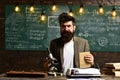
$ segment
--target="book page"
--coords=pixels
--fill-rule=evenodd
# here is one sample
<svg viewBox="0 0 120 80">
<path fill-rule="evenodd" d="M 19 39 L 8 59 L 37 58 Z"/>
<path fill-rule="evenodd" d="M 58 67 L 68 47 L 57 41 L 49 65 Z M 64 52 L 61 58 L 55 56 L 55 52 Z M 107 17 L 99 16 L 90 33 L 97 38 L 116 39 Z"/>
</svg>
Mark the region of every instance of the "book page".
<svg viewBox="0 0 120 80">
<path fill-rule="evenodd" d="M 90 52 L 83 52 L 79 53 L 79 56 L 80 68 L 87 68 L 91 66 L 91 64 L 86 62 L 84 59 L 84 56 L 90 54 Z"/>
<path fill-rule="evenodd" d="M 120 63 L 115 63 L 113 64 L 115 68 L 115 70 L 120 70 Z"/>
<path fill-rule="evenodd" d="M 120 71 L 115 71 L 115 77 L 120 77 Z"/>
</svg>

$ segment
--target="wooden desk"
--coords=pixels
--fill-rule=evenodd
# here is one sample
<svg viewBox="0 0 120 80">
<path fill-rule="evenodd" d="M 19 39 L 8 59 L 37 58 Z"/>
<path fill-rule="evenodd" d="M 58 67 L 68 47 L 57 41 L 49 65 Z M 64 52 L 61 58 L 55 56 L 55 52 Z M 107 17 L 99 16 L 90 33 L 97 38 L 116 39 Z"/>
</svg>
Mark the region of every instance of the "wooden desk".
<svg viewBox="0 0 120 80">
<path fill-rule="evenodd" d="M 108 80 L 120 80 L 120 77 L 118 77 L 107 75 L 103 75 L 102 74 L 101 79 Z"/>
<path fill-rule="evenodd" d="M 40 78 L 40 77 L 35 78 L 35 77 L 6 77 L 5 74 L 0 75 L 0 80 L 71 80 L 71 79 L 69 79 L 65 77 L 60 77 L 60 76 L 54 77 L 54 76 L 49 76 L 45 78 Z M 87 80 L 120 80 L 120 78 L 117 77 L 114 77 L 114 76 L 101 76 L 101 78 L 92 78 Z M 75 80 L 83 80 L 83 79 L 75 79 Z M 74 80 L 72 79 L 72 80 Z"/>
</svg>

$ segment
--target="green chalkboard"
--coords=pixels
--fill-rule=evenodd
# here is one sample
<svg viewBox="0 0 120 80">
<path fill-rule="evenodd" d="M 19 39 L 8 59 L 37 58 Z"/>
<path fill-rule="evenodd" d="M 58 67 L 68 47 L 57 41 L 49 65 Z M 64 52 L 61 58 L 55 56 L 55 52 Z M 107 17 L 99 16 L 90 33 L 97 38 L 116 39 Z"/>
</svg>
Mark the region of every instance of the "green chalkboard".
<svg viewBox="0 0 120 80">
<path fill-rule="evenodd" d="M 35 5 L 36 9 L 36 12 L 34 13 L 30 13 L 27 11 L 28 5 L 20 5 L 22 9 L 20 13 L 14 13 L 13 11 L 14 5 L 7 5 L 6 7 L 5 18 L 6 16 L 5 25 L 5 49 L 10 50 L 46 50 L 49 46 L 51 40 L 55 38 L 60 37 L 59 30 L 59 24 L 57 18 L 60 13 L 69 11 L 69 7 L 66 5 L 58 5 L 57 8 L 58 8 L 56 12 L 52 12 L 51 9 L 51 5 L 42 5 L 44 6 L 39 5 Z M 76 24 L 77 28 L 75 34 L 77 36 L 82 37 L 88 39 L 90 46 L 90 50 L 93 51 L 98 51 L 119 52 L 120 50 L 120 6 L 116 6 L 116 11 L 117 9 L 118 14 L 116 18 L 113 18 L 112 19 L 110 11 L 111 13 L 112 6 L 104 6 L 105 11 L 104 15 L 98 15 L 97 12 L 98 6 L 90 6 L 92 5 L 85 6 L 85 14 L 83 15 L 79 15 L 77 12 L 79 8 L 79 5 L 75 5 L 71 6 L 72 11 L 73 9 L 75 20 L 76 18 Z M 44 11 L 47 16 L 47 20 L 45 22 L 41 22 L 39 19 L 39 15 L 44 7 Z"/>
<path fill-rule="evenodd" d="M 19 6 L 21 7 L 21 12 L 19 13 L 15 13 L 13 9 L 14 9 L 15 6 L 13 5 L 8 5 L 7 7 L 6 5 L 6 10 L 5 15 L 6 13 L 5 29 L 5 48 L 9 50 L 46 50 L 46 46 L 45 45 L 47 41 L 47 21 L 43 22 L 40 22 L 39 17 L 41 13 L 41 6 L 36 7 L 36 11 L 38 12 L 34 13 L 29 13 L 28 8 L 27 10 L 28 6 L 23 5 Z"/>
</svg>

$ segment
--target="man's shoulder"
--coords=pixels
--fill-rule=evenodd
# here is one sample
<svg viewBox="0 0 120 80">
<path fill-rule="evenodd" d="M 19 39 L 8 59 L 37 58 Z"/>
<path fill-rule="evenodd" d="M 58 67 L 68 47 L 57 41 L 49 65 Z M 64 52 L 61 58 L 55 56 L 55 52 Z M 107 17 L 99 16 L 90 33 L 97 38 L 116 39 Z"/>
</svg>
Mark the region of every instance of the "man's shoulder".
<svg viewBox="0 0 120 80">
<path fill-rule="evenodd" d="M 52 39 L 51 42 L 59 42 L 60 40 L 60 38 L 54 38 L 56 39 Z"/>
<path fill-rule="evenodd" d="M 61 43 L 61 38 L 54 38 L 56 39 L 52 39 L 50 43 L 51 45 L 58 46 L 63 46 L 62 41 Z"/>
<path fill-rule="evenodd" d="M 76 36 L 75 35 L 74 40 L 79 41 L 87 41 L 87 39 L 80 37 Z"/>
</svg>

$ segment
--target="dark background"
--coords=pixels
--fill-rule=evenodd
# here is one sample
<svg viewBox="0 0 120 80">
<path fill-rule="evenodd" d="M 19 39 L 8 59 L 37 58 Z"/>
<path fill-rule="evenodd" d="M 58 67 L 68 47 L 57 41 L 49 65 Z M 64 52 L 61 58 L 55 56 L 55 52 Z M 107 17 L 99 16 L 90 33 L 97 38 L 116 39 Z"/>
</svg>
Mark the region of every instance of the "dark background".
<svg viewBox="0 0 120 80">
<path fill-rule="evenodd" d="M 39 50 L 35 51 L 27 50 L 6 50 L 5 47 L 5 18 L 6 20 L 5 15 L 5 9 L 6 5 L 10 4 L 12 5 L 19 4 L 17 3 L 22 4 L 29 4 L 33 1 L 27 0 L 8 0 L 10 1 L 6 0 L 1 0 L 0 5 L 0 10 L 1 8 L 0 13 L 0 73 L 4 73 L 11 70 L 26 71 L 44 71 L 46 70 L 44 66 L 44 62 L 47 60 L 45 60 L 47 55 L 47 51 L 43 51 Z M 93 54 L 95 58 L 95 62 L 98 63 L 101 69 L 104 67 L 104 63 L 109 62 L 120 62 L 120 52 L 115 52 L 117 51 L 113 52 L 107 51 L 108 52 L 99 51 L 95 52 L 95 51 L 90 52 L 93 53 Z M 110 5 L 110 6 L 114 4 L 114 0 L 85 0 L 85 3 L 84 0 L 81 0 L 80 4 L 81 3 L 87 5 L 98 5 L 98 3 L 102 3 L 104 5 Z M 64 0 L 63 0 L 56 1 L 56 4 L 79 4 L 79 0 L 77 1 L 78 0 L 71 1 L 73 0 L 68 0 L 67 2 Z M 38 0 L 34 1 L 34 4 L 51 4 L 54 2 L 51 0 Z M 120 1 L 118 0 L 116 0 L 116 5 L 120 6 Z"/>
</svg>

